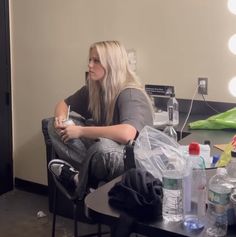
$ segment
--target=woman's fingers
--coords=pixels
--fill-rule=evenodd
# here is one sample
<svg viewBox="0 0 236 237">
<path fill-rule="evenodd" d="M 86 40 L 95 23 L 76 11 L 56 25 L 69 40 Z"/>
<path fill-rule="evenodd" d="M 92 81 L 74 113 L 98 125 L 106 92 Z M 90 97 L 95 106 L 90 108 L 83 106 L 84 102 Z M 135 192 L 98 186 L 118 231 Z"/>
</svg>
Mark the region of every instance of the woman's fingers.
<svg viewBox="0 0 236 237">
<path fill-rule="evenodd" d="M 61 126 L 60 129 L 61 129 L 60 132 L 61 140 L 62 138 L 63 142 L 65 142 L 71 139 L 78 138 L 79 138 L 78 127 L 79 126 L 73 125 L 63 125 L 65 126 Z"/>
<path fill-rule="evenodd" d="M 63 126 L 64 119 L 61 117 L 55 117 L 54 120 L 54 124 L 56 128 Z"/>
</svg>

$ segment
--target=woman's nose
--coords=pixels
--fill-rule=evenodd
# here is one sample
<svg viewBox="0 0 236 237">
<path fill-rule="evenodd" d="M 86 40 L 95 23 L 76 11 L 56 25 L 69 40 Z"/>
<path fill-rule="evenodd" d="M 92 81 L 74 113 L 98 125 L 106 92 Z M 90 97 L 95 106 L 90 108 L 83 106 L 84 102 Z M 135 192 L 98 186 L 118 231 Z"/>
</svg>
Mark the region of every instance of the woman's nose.
<svg viewBox="0 0 236 237">
<path fill-rule="evenodd" d="M 91 59 L 88 63 L 88 67 L 90 68 L 93 67 L 94 64 L 92 60 Z"/>
<path fill-rule="evenodd" d="M 92 63 L 90 61 L 88 64 L 88 68 L 91 68 L 92 67 Z"/>
</svg>

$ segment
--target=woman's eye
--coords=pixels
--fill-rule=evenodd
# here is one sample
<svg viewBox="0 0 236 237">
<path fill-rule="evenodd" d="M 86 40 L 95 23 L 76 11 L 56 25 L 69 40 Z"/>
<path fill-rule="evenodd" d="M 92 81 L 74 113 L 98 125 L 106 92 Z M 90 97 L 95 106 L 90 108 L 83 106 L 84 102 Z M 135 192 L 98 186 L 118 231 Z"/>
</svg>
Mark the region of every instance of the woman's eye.
<svg viewBox="0 0 236 237">
<path fill-rule="evenodd" d="M 99 64 L 100 62 L 100 60 L 99 59 L 95 59 L 93 60 L 95 64 Z"/>
<path fill-rule="evenodd" d="M 90 58 L 89 61 L 89 63 L 93 62 L 95 64 L 100 64 L 100 60 L 95 58 Z"/>
</svg>

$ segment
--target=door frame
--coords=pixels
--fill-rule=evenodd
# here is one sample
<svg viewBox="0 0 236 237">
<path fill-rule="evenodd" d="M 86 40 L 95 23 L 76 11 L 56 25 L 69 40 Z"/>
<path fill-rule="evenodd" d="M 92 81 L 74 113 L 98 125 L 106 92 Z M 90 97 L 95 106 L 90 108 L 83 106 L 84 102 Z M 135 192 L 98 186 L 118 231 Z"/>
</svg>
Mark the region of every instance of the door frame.
<svg viewBox="0 0 236 237">
<path fill-rule="evenodd" d="M 10 35 L 9 12 L 9 0 L 0 0 L 0 88 L 0 117 L 1 115 L 0 122 L 1 131 L 0 136 L 0 194 L 7 192 L 13 189 L 13 169 L 12 134 L 12 110 L 11 87 L 11 77 L 10 44 Z"/>
</svg>

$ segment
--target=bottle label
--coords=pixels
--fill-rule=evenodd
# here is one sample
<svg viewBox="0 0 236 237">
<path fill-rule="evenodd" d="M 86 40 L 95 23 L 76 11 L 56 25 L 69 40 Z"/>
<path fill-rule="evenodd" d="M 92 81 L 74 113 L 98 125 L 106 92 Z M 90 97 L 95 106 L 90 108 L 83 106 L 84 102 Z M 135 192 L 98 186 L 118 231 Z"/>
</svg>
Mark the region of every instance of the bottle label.
<svg viewBox="0 0 236 237">
<path fill-rule="evenodd" d="M 218 193 L 211 190 L 209 190 L 208 193 L 208 200 L 213 203 L 223 205 L 227 205 L 229 203 L 230 199 L 230 193 Z"/>
<path fill-rule="evenodd" d="M 169 106 L 168 109 L 169 121 L 172 121 L 173 123 L 173 106 Z"/>
<path fill-rule="evenodd" d="M 163 188 L 171 190 L 177 190 L 182 189 L 182 179 L 175 179 L 164 177 L 163 178 Z"/>
<path fill-rule="evenodd" d="M 173 104 L 173 108 L 176 112 L 178 109 L 178 104 L 176 103 Z"/>
</svg>

